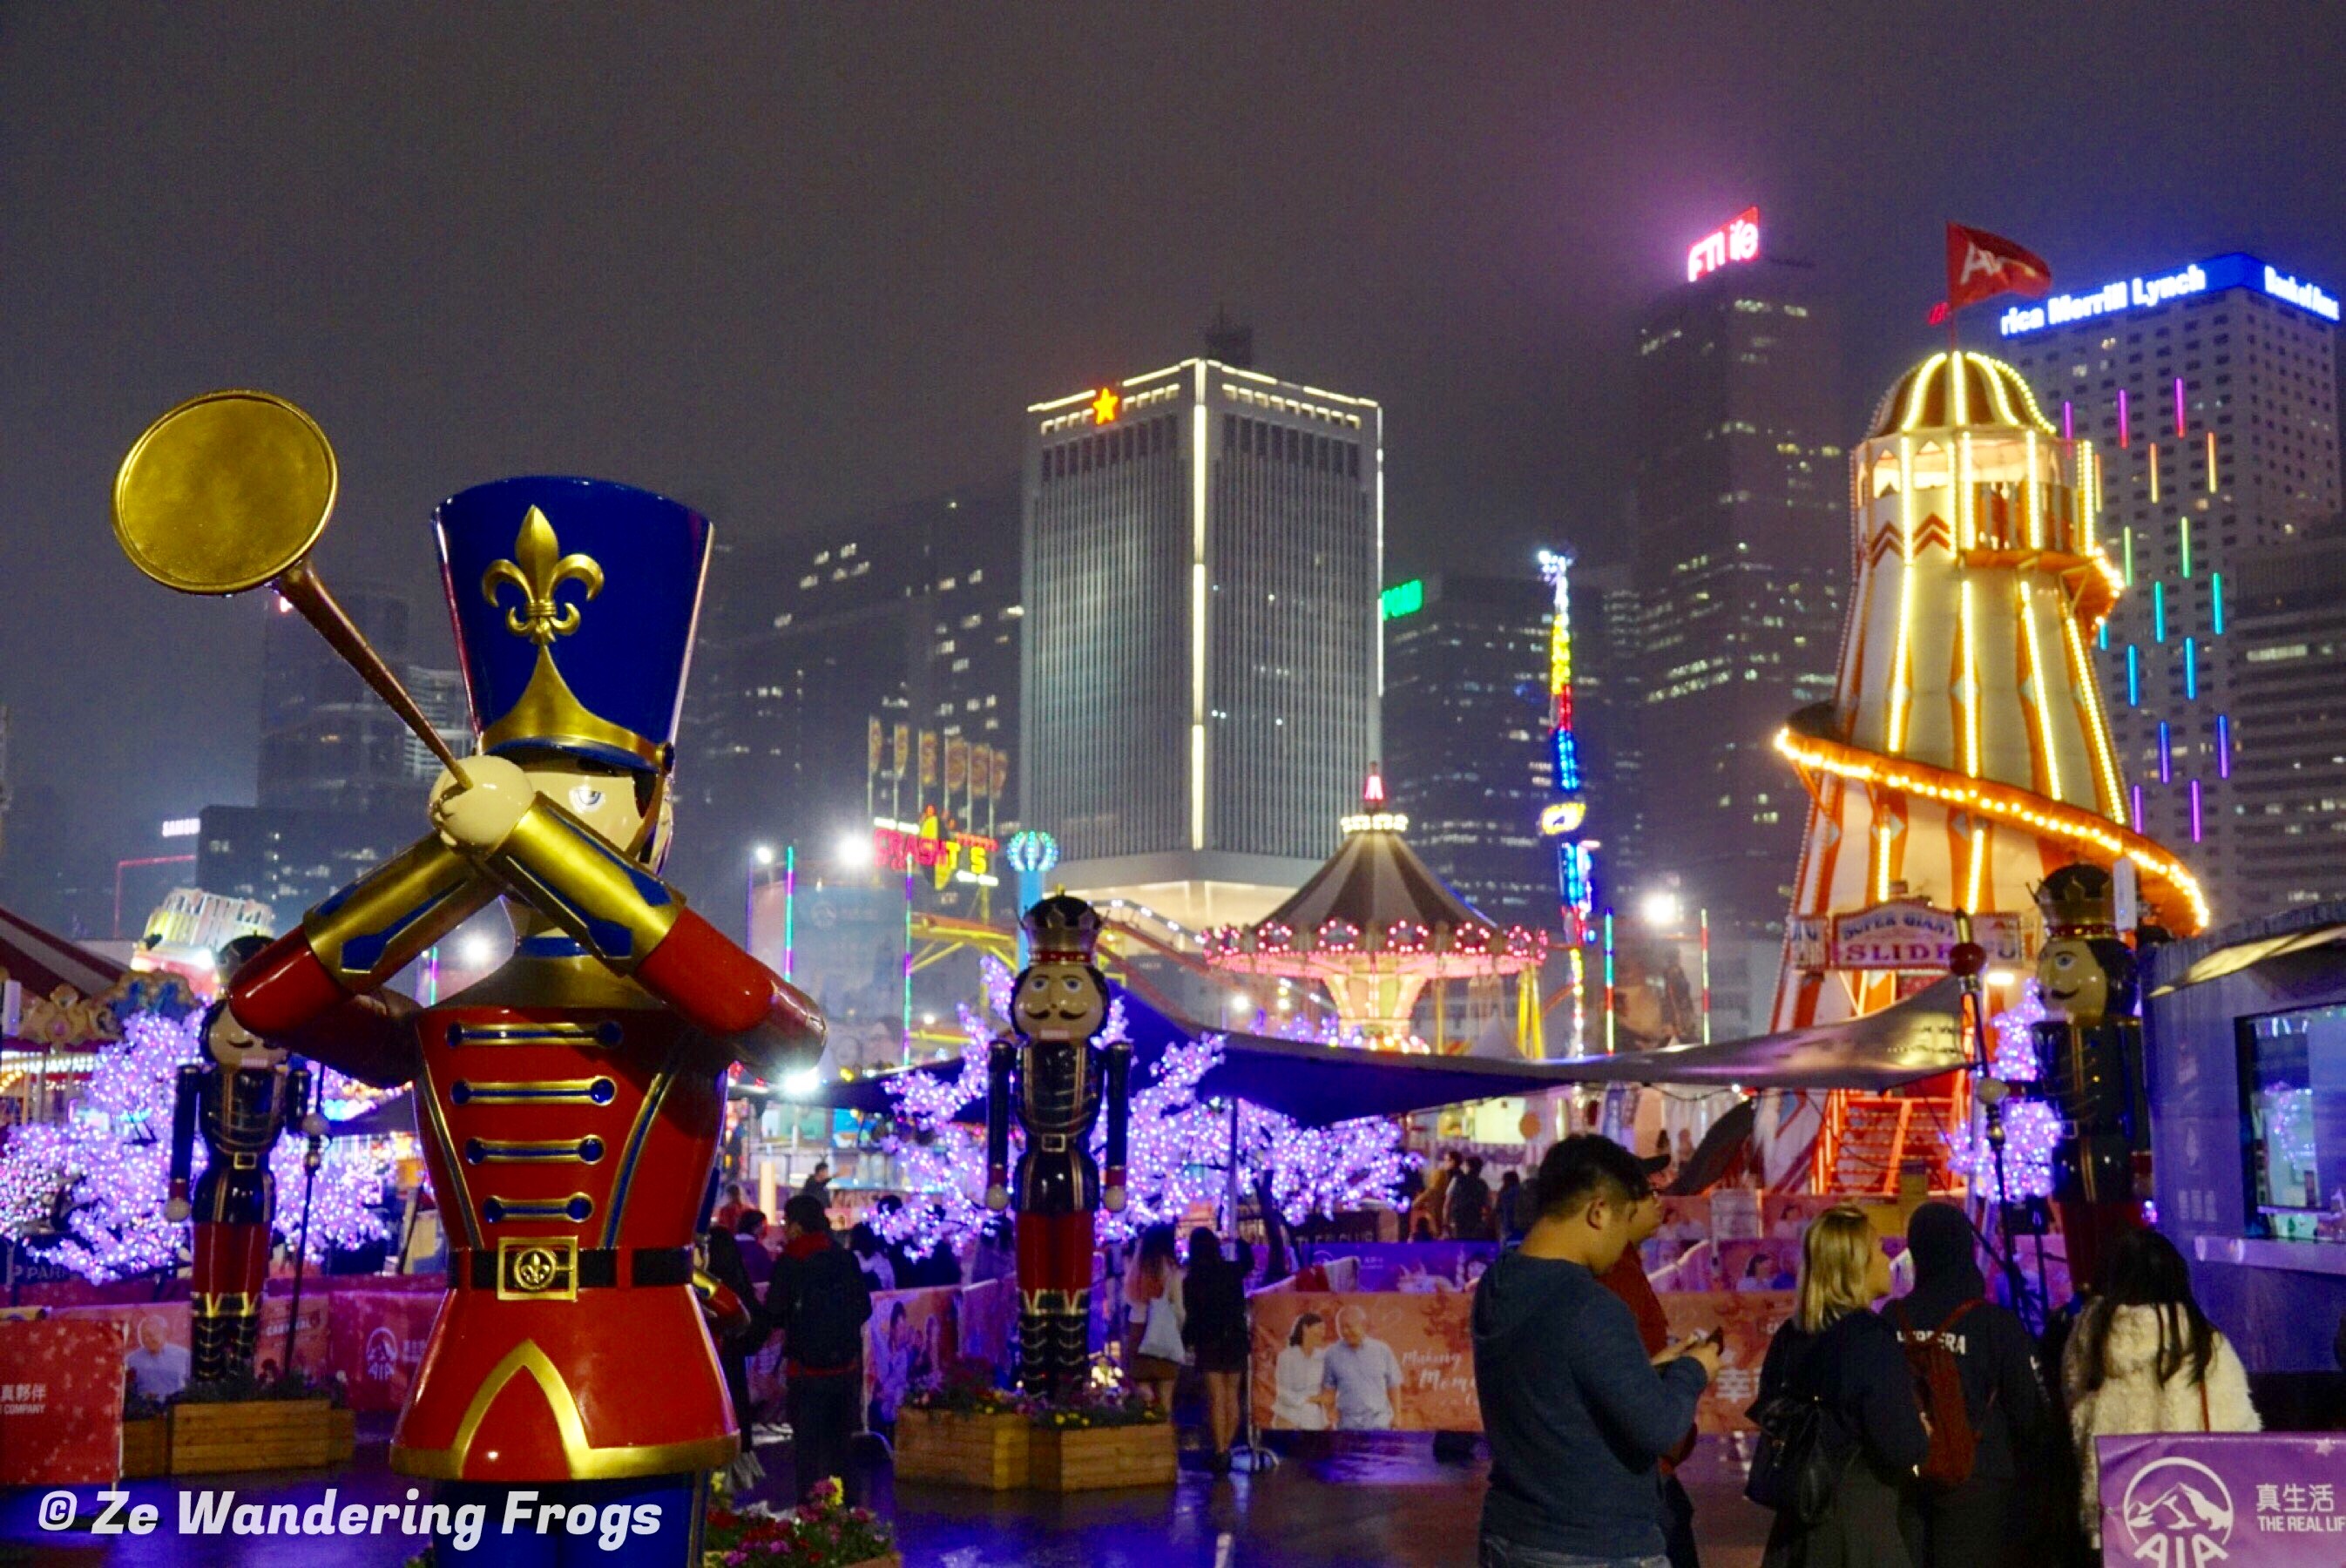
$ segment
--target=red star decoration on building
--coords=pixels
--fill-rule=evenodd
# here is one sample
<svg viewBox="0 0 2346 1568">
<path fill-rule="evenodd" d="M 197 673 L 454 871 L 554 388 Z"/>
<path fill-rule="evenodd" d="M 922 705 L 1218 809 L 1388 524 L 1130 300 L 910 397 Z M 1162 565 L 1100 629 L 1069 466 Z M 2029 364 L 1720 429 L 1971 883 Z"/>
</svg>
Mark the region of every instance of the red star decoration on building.
<svg viewBox="0 0 2346 1568">
<path fill-rule="evenodd" d="M 1116 419 L 1122 400 L 1112 388 L 1103 387 L 1090 405 L 1096 423 L 1101 424 L 1111 423 Z"/>
</svg>

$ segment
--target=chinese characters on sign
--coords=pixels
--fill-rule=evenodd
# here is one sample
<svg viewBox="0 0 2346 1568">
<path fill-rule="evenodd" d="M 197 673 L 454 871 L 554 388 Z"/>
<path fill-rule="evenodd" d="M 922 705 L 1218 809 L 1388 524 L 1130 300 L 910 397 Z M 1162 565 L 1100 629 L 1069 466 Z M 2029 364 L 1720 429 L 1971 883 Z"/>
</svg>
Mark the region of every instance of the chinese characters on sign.
<svg viewBox="0 0 2346 1568">
<path fill-rule="evenodd" d="M 2098 1457 L 2104 1567 L 2199 1568 L 2219 1561 L 2240 1568 L 2301 1568 L 2310 1563 L 2335 1561 L 2346 1529 L 2337 1493 L 2346 1471 L 2346 1439 L 2320 1434 L 2178 1434 L 2099 1438 Z"/>
</svg>

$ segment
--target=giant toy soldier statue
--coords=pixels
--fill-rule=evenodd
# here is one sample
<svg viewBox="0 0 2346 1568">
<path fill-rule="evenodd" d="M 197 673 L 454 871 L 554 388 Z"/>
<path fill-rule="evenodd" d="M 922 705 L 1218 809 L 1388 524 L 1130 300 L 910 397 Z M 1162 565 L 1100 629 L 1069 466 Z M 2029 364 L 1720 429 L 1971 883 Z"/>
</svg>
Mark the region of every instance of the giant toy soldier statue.
<svg viewBox="0 0 2346 1568">
<path fill-rule="evenodd" d="M 1109 989 L 1094 959 L 1102 922 L 1090 904 L 1061 893 L 1040 901 L 1025 914 L 1032 961 L 1015 979 L 1011 1023 L 1017 1039 L 997 1039 L 989 1054 L 986 1204 L 997 1212 L 1015 1204 L 1021 1321 L 1022 1386 L 1030 1393 L 1064 1399 L 1082 1384 L 1087 1373 L 1095 1211 L 1102 1206 L 1119 1212 L 1125 1205 L 1129 1044 L 1094 1045 L 1109 1017 Z M 1013 1108 L 1025 1139 L 1014 1186 L 1009 1186 L 1009 1135 Z M 1087 1145 L 1105 1103 L 1105 1183 Z"/>
<path fill-rule="evenodd" d="M 212 1031 L 220 1040 L 257 1033 L 376 1085 L 412 1083 L 429 1171 L 451 1235 L 450 1288 L 389 1451 L 394 1471 L 443 1481 L 442 1502 L 484 1504 L 491 1526 L 471 1551 L 440 1536 L 439 1561 L 697 1564 L 700 1485 L 737 1454 L 736 1420 L 692 1286 L 690 1242 L 717 1147 L 727 1074 L 737 1062 L 771 1076 L 815 1063 L 823 1030 L 816 1007 L 690 911 L 658 874 L 668 846 L 673 739 L 710 542 L 708 522 L 675 502 L 624 484 L 538 476 L 487 484 L 453 496 L 436 513 L 442 571 L 455 619 L 479 750 L 452 762 L 431 797 L 432 835 L 315 909 L 238 974 Z M 382 988 L 409 962 L 501 895 L 517 936 L 511 961 L 468 989 L 423 1010 Z M 133 480 L 137 451 L 117 486 L 117 528 L 137 557 L 173 545 L 167 514 L 148 522 Z M 536 1493 L 522 1540 L 498 1532 L 515 1487 Z M 238 452 L 228 413 L 185 460 Z M 301 606 L 364 669 L 364 645 L 307 603 Z M 280 591 L 317 592 L 303 562 L 276 578 Z M 566 1521 L 592 1517 L 595 1533 L 565 1538 Z M 629 1539 L 605 1552 L 614 1517 Z M 158 484 L 154 507 L 185 493 Z"/>
<path fill-rule="evenodd" d="M 2149 1145 L 2135 958 L 2116 930 L 2113 878 L 2100 867 L 2077 863 L 2050 874 L 2036 893 L 2049 937 L 2036 963 L 2040 992 L 2050 1019 L 2033 1026 L 2044 1092 L 2058 1109 L 2063 1122 L 2055 1157 L 2054 1198 L 2059 1207 L 2073 1282 L 2081 1288 L 2091 1284 L 2108 1245 L 2119 1233 L 2144 1224 L 2135 1166 Z"/>
<path fill-rule="evenodd" d="M 193 1217 L 191 1302 L 193 1310 L 192 1379 L 202 1384 L 251 1372 L 258 1339 L 261 1295 L 270 1249 L 276 1195 L 269 1161 L 281 1135 L 296 1128 L 320 1134 L 325 1127 L 311 1108 L 311 1077 L 307 1068 L 289 1064 L 288 1052 L 238 1031 L 222 1029 L 207 1032 L 208 1061 L 181 1066 L 177 1079 L 166 1217 L 175 1222 Z M 219 972 L 228 976 L 263 945 L 261 939 L 247 936 L 222 952 Z M 207 1168 L 190 1188 L 193 1146 L 199 1133 L 207 1151 Z"/>
</svg>

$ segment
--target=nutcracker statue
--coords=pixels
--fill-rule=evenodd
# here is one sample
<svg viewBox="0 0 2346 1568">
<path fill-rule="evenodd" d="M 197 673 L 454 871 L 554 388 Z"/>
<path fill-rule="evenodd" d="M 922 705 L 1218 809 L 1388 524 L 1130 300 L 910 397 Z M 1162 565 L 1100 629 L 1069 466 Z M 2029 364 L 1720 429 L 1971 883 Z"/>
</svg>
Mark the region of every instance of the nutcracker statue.
<svg viewBox="0 0 2346 1568">
<path fill-rule="evenodd" d="M 213 1384 L 252 1370 L 258 1338 L 261 1294 L 270 1248 L 277 1193 L 269 1161 L 281 1135 L 297 1128 L 317 1137 L 325 1126 L 311 1105 L 311 1076 L 306 1068 L 289 1064 L 289 1053 L 239 1030 L 223 1026 L 207 1033 L 208 1061 L 180 1067 L 176 1086 L 166 1217 L 175 1223 L 193 1217 L 192 1380 Z M 262 938 L 246 936 L 221 952 L 218 972 L 228 976 L 262 947 Z M 193 1146 L 199 1133 L 207 1151 L 207 1168 L 189 1191 Z"/>
<path fill-rule="evenodd" d="M 1087 1378 L 1094 1212 L 1103 1205 L 1113 1213 L 1124 1208 L 1130 1050 L 1124 1041 L 1095 1046 L 1109 1014 L 1109 989 L 1094 959 L 1102 922 L 1090 904 L 1062 893 L 1037 902 L 1023 918 L 1032 956 L 1014 983 L 1011 1022 L 1016 1039 L 996 1039 L 989 1054 L 986 1205 L 996 1212 L 1015 1205 L 1017 1277 L 1021 1294 L 1021 1383 L 1031 1394 L 1065 1399 Z M 1009 1185 L 1009 1135 L 1013 1107 L 1025 1138 L 1014 1185 Z M 1105 1103 L 1105 1178 L 1088 1146 Z"/>
<path fill-rule="evenodd" d="M 673 739 L 709 545 L 709 524 L 678 503 L 620 484 L 532 476 L 482 484 L 444 501 L 436 513 L 438 546 L 477 736 L 476 754 L 458 759 L 419 718 L 301 559 L 321 525 L 277 528 L 275 557 L 240 564 L 312 619 L 444 759 L 424 839 L 319 906 L 238 973 L 210 1029 L 221 1040 L 258 1033 L 378 1086 L 411 1083 L 429 1171 L 450 1237 L 449 1287 L 391 1445 L 394 1471 L 436 1480 L 452 1521 L 479 1504 L 488 1530 L 436 1532 L 439 1562 L 698 1564 L 701 1486 L 737 1454 L 736 1420 L 695 1292 L 690 1243 L 718 1145 L 728 1074 L 739 1063 L 768 1076 L 814 1064 L 824 1028 L 815 1006 L 693 912 L 658 873 L 668 846 Z M 218 593 L 239 577 L 196 549 L 257 508 L 265 523 L 298 509 L 269 501 L 289 488 L 332 502 L 332 453 L 299 411 L 260 394 L 230 392 L 174 410 L 134 450 L 117 485 L 117 529 L 138 565 L 172 585 Z M 516 933 L 512 959 L 474 985 L 423 1009 L 384 988 L 392 975 L 500 896 Z M 218 497 L 210 536 L 188 545 L 171 511 Z M 499 1530 L 529 1492 L 521 1540 Z"/>
<path fill-rule="evenodd" d="M 2116 930 L 2113 879 L 2106 869 L 2077 863 L 2050 874 L 2035 893 L 2049 939 L 2038 957 L 2037 976 L 2048 1019 L 2033 1026 L 2043 1091 L 2058 1109 L 2063 1123 L 2055 1159 L 2054 1198 L 2060 1210 L 2073 1281 L 2080 1288 L 2093 1283 L 2102 1256 L 2118 1234 L 2144 1224 L 2136 1166 L 2149 1146 L 2135 958 Z"/>
</svg>

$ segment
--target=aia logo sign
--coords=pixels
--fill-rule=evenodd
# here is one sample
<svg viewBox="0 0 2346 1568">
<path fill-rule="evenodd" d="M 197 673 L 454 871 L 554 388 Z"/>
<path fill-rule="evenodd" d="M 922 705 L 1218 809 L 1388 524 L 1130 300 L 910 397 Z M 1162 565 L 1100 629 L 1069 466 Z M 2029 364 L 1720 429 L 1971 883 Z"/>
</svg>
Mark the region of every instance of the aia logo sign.
<svg viewBox="0 0 2346 1568">
<path fill-rule="evenodd" d="M 2197 1568 L 2229 1558 L 2229 1545 L 2235 1523 L 2235 1506 L 2228 1487 L 2217 1472 L 2193 1460 L 2168 1456 L 2144 1465 L 2129 1482 L 2118 1513 L 2130 1538 L 2133 1560 L 2159 1568 Z"/>
<path fill-rule="evenodd" d="M 377 1381 L 389 1381 L 397 1374 L 400 1363 L 400 1348 L 398 1339 L 389 1328 L 377 1327 L 370 1331 L 364 1345 L 363 1367 L 366 1379 Z"/>
</svg>

